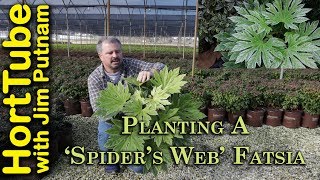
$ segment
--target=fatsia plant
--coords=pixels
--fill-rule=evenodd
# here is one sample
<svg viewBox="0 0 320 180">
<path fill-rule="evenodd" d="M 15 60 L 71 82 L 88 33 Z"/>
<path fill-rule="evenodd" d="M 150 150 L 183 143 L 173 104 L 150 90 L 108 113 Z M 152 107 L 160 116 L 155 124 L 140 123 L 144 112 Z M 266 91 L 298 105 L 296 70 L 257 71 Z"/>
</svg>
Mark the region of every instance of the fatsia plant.
<svg viewBox="0 0 320 180">
<path fill-rule="evenodd" d="M 172 160 L 169 151 L 169 146 L 186 146 L 189 142 L 187 136 L 179 134 L 179 129 L 162 135 L 152 134 L 140 134 L 141 128 L 145 132 L 152 131 L 153 127 L 157 126 L 164 130 L 164 124 L 167 123 L 183 121 L 194 121 L 202 119 L 206 116 L 198 110 L 202 103 L 194 100 L 190 94 L 182 94 L 181 89 L 187 82 L 183 80 L 185 75 L 179 73 L 179 68 L 170 70 L 166 66 L 162 71 L 156 72 L 151 80 L 145 83 L 139 83 L 133 78 L 127 78 L 126 85 L 108 83 L 108 88 L 102 91 L 97 101 L 98 110 L 95 115 L 111 119 L 110 122 L 114 126 L 106 131 L 110 135 L 106 147 L 116 152 L 145 152 L 146 156 L 144 158 L 145 163 L 144 168 L 145 172 L 152 172 L 156 175 L 160 170 L 168 168 L 166 167 L 172 163 Z M 141 124 L 133 127 L 128 128 L 131 134 L 122 134 L 124 125 L 122 118 L 124 116 L 136 117 Z M 162 152 L 163 163 L 159 164 L 153 164 L 153 159 L 152 154 L 157 151 Z M 151 146 L 152 152 L 146 153 Z"/>
<path fill-rule="evenodd" d="M 214 36 L 218 39 L 219 43 L 215 50 L 224 52 L 225 58 L 228 62 L 227 65 L 238 64 L 243 64 L 248 68 L 254 68 L 264 66 L 268 68 L 318 68 L 316 63 L 320 63 L 320 28 L 318 28 L 318 21 L 312 22 L 305 22 L 309 19 L 305 15 L 311 10 L 303 7 L 302 0 L 275 0 L 273 3 L 259 4 L 256 0 L 254 9 L 246 3 L 244 7 L 234 7 L 239 15 L 230 17 L 230 20 L 235 24 L 235 29 L 231 32 L 222 32 Z"/>
</svg>

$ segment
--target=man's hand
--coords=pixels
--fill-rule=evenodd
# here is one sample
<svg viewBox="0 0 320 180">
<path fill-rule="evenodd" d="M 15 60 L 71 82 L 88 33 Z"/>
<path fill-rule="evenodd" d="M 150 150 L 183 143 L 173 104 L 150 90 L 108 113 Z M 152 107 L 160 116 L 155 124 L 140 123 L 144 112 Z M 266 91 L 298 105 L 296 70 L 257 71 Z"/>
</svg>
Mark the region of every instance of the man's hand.
<svg viewBox="0 0 320 180">
<path fill-rule="evenodd" d="M 147 82 L 145 81 L 151 80 L 149 79 L 153 76 L 153 72 L 149 71 L 141 71 L 138 76 L 137 78 L 137 82 L 138 81 L 142 83 Z"/>
</svg>

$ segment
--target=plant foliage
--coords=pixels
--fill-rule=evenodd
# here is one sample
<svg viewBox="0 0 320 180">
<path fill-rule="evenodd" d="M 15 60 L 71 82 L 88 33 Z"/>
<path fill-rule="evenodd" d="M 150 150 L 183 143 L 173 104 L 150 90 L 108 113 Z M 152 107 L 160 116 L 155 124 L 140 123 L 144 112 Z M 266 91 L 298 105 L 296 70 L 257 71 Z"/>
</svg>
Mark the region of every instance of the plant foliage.
<svg viewBox="0 0 320 180">
<path fill-rule="evenodd" d="M 232 28 L 232 23 L 228 17 L 235 14 L 234 6 L 242 2 L 238 0 L 199 0 L 199 13 L 198 17 L 199 21 L 199 40 L 200 38 L 199 45 L 199 51 L 202 52 L 209 48 L 204 47 L 206 43 L 212 44 L 216 44 L 216 39 L 212 36 L 214 35 L 225 30 L 226 29 Z"/>
<path fill-rule="evenodd" d="M 292 111 L 293 110 L 298 110 L 301 104 L 300 101 L 299 96 L 297 92 L 291 92 L 287 94 L 286 94 L 282 103 L 282 105 L 283 109 Z"/>
<path fill-rule="evenodd" d="M 239 16 L 233 16 L 229 18 L 234 24 L 236 28 L 232 31 L 219 33 L 215 36 L 220 43 L 214 51 L 224 51 L 224 58 L 228 61 L 227 65 L 238 64 L 243 64 L 248 68 L 254 68 L 264 66 L 268 68 L 318 68 L 316 63 L 320 63 L 319 59 L 320 45 L 320 28 L 318 28 L 318 21 L 310 22 L 305 22 L 309 19 L 305 15 L 312 9 L 305 8 L 301 0 L 275 0 L 273 3 L 261 4 L 255 0 L 256 6 L 253 8 L 244 2 L 244 7 L 236 6 L 235 8 Z"/>
<path fill-rule="evenodd" d="M 169 151 L 170 146 L 184 145 L 188 142 L 186 137 L 179 134 L 178 128 L 175 133 L 170 133 L 163 135 L 143 135 L 139 134 L 140 128 L 144 129 L 144 132 L 152 131 L 152 128 L 156 125 L 163 129 L 165 122 L 191 121 L 202 119 L 206 116 L 199 111 L 200 103 L 194 100 L 190 94 L 180 94 L 182 86 L 186 84 L 186 81 L 183 81 L 184 75 L 179 74 L 179 69 L 168 70 L 166 66 L 162 71 L 155 73 L 153 79 L 145 83 L 141 84 L 136 82 L 131 78 L 127 79 L 128 85 L 127 87 L 121 84 L 115 85 L 109 83 L 107 88 L 101 92 L 97 102 L 98 108 L 96 115 L 111 118 L 112 128 L 106 131 L 110 136 L 109 140 L 106 145 L 108 149 L 112 149 L 117 152 L 130 151 L 137 151 L 144 152 L 149 145 L 152 149 L 152 152 L 158 151 L 162 152 L 163 163 L 159 165 L 152 165 L 152 156 L 147 155 L 143 158 L 146 162 L 145 167 L 145 172 L 152 172 L 156 174 L 161 170 L 166 168 L 166 166 L 172 163 Z M 122 116 L 132 116 L 136 117 L 143 127 L 136 126 L 128 128 L 131 134 L 127 135 L 122 134 L 123 130 L 123 125 Z"/>
<path fill-rule="evenodd" d="M 320 114 L 320 93 L 319 89 L 320 87 L 317 87 L 313 88 L 303 88 L 302 92 L 300 94 L 300 98 L 302 106 L 304 111 L 310 114 L 311 114 L 315 115 Z"/>
</svg>

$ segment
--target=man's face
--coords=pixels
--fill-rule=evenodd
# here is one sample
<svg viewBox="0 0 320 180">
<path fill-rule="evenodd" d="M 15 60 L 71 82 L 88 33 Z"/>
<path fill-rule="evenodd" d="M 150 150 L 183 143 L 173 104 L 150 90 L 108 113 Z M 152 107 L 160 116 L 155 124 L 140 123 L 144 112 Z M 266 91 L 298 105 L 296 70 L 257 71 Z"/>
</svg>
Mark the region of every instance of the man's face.
<svg viewBox="0 0 320 180">
<path fill-rule="evenodd" d="M 120 45 L 117 43 L 102 43 L 102 51 L 99 55 L 99 57 L 103 64 L 106 71 L 110 73 L 114 73 L 118 71 L 119 71 L 120 67 L 121 67 L 123 55 L 122 57 L 122 51 Z"/>
</svg>

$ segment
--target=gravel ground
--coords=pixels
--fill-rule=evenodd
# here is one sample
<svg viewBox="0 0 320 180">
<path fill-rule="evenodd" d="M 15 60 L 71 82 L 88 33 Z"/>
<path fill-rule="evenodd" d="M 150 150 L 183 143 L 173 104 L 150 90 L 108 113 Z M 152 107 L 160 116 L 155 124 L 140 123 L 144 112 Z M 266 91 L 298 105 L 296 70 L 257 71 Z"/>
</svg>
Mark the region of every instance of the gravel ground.
<svg viewBox="0 0 320 180">
<path fill-rule="evenodd" d="M 255 128 L 247 126 L 250 135 L 229 135 L 232 130 L 233 126 L 228 123 L 224 123 L 224 135 L 200 135 L 192 136 L 192 140 L 197 151 L 217 151 L 219 146 L 225 146 L 225 152 L 219 156 L 220 163 L 216 165 L 193 165 L 191 162 L 190 165 L 172 165 L 167 172 L 160 172 L 156 178 L 152 173 L 144 174 L 136 174 L 127 168 L 123 168 L 123 172 L 118 174 L 106 174 L 104 171 L 104 166 L 96 163 L 93 165 L 70 165 L 70 159 L 67 155 L 62 155 L 50 174 L 44 178 L 45 180 L 52 179 L 314 179 L 320 179 L 320 128 L 312 129 L 303 128 L 293 129 L 286 128 L 282 126 L 278 127 L 273 127 L 264 125 L 263 127 Z M 85 118 L 78 115 L 66 117 L 66 120 L 73 124 L 73 137 L 76 145 L 83 146 L 88 150 L 93 151 L 98 151 L 97 141 L 96 138 L 98 121 L 94 118 Z M 296 152 L 301 151 L 307 165 L 248 165 L 251 156 L 253 151 L 261 152 L 264 151 L 289 151 Z M 246 146 L 250 147 L 250 152 L 247 156 L 248 160 L 244 161 L 244 165 L 233 165 L 234 151 L 233 146 Z"/>
</svg>

